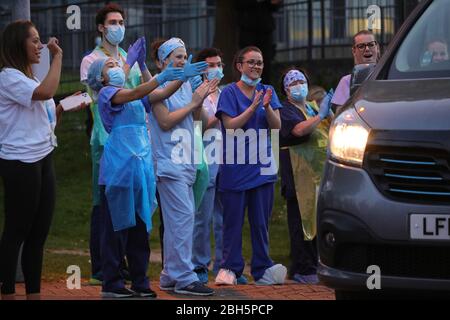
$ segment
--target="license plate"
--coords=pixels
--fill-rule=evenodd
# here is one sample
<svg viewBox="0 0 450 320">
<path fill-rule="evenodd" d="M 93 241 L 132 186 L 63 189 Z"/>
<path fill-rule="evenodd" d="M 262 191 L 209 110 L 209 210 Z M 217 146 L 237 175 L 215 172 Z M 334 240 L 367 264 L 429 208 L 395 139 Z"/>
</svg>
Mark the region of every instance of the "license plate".
<svg viewBox="0 0 450 320">
<path fill-rule="evenodd" d="M 412 214 L 410 217 L 410 233 L 411 239 L 438 240 L 450 240 L 450 215 L 428 215 Z"/>
</svg>

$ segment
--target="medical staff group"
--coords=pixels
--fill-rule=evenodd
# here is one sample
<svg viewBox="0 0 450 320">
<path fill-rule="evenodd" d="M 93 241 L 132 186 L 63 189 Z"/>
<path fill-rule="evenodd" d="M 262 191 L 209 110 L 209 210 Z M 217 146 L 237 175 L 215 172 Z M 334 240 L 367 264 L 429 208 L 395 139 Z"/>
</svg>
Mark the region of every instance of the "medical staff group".
<svg viewBox="0 0 450 320">
<path fill-rule="evenodd" d="M 319 88 L 313 102 L 308 100 L 311 84 L 305 72 L 292 67 L 283 74 L 281 88 L 287 99 L 282 104 L 272 86 L 260 83 L 264 64 L 262 50 L 252 46 L 240 50 L 232 63 L 241 80 L 219 88 L 223 73 L 222 52 L 216 48 L 202 49 L 194 58 L 187 51 L 185 43 L 180 38 L 160 39 L 152 42 L 150 55 L 158 68 L 158 74 L 152 75 L 146 65 L 148 56 L 145 36 L 137 39 L 126 52 L 120 46 L 125 34 L 125 12 L 116 4 L 109 4 L 98 11 L 95 22 L 102 39 L 92 52 L 83 58 L 80 69 L 81 80 L 94 102 L 89 106 L 93 119 L 91 142 L 93 200 L 90 245 L 92 268 L 91 282 L 102 286 L 102 296 L 107 298 L 156 297 L 147 277 L 150 256 L 149 235 L 152 229 L 152 216 L 158 206 L 160 211 L 163 263 L 159 281 L 159 289 L 185 295 L 202 296 L 214 295 L 214 290 L 207 286 L 210 269 L 215 276 L 215 285 L 246 285 L 249 281 L 244 274 L 245 263 L 242 254 L 242 231 L 246 210 L 250 227 L 252 250 L 250 273 L 256 285 L 281 285 L 289 278 L 301 283 L 316 284 L 317 252 L 314 244 L 315 234 L 308 238 L 304 232 L 299 206 L 299 193 L 294 178 L 297 168 L 290 162 L 298 159 L 294 148 L 307 141 L 312 132 L 329 117 L 332 95 Z M 20 20 L 9 24 L 3 31 L 0 52 L 0 171 L 4 183 L 5 223 L 0 245 L 0 278 L 2 299 L 14 299 L 16 270 L 20 248 L 27 298 L 39 299 L 44 246 L 52 220 L 55 200 L 55 178 L 52 155 L 57 143 L 54 129 L 61 119 L 62 107 L 55 104 L 53 98 L 59 85 L 63 53 L 54 37 L 47 43 L 52 59 L 49 73 L 41 82 L 33 75 L 31 64 L 39 63 L 42 46 L 38 31 L 31 21 Z M 272 165 L 247 152 L 241 153 L 242 145 L 227 140 L 236 138 L 228 130 L 268 130 L 262 141 L 240 140 L 248 151 L 255 142 L 257 151 L 273 157 L 270 130 L 280 130 L 282 192 L 288 203 L 288 217 L 291 245 L 291 265 L 289 269 L 271 259 L 269 253 L 269 225 L 274 199 L 274 185 L 278 178 L 276 170 L 263 172 Z M 224 159 L 234 160 L 218 164 L 208 157 L 216 156 L 204 151 L 214 143 Z M 187 161 L 173 162 L 173 152 L 181 145 L 183 150 L 190 150 Z M 203 144 L 204 131 L 213 128 L 223 132 Z M 173 140 L 175 130 L 187 132 L 192 139 Z M 211 252 L 210 229 L 214 234 L 214 256 Z M 201 161 L 194 161 L 195 152 L 201 155 Z M 75 111 L 88 107 L 82 104 Z M 221 147 L 232 144 L 232 149 Z"/>
</svg>

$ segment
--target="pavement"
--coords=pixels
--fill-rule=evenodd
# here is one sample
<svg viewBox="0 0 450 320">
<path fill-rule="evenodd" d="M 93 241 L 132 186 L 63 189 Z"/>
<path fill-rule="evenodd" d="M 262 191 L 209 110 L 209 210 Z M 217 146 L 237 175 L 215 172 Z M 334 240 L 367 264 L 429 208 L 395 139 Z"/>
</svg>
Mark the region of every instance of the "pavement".
<svg viewBox="0 0 450 320">
<path fill-rule="evenodd" d="M 299 284 L 293 281 L 287 281 L 284 285 L 270 286 L 258 286 L 253 284 L 233 286 L 222 286 L 208 285 L 215 290 L 215 295 L 210 297 L 195 297 L 176 294 L 172 292 L 165 292 L 160 290 L 158 281 L 151 281 L 151 287 L 158 295 L 157 299 L 166 300 L 333 300 L 335 299 L 333 290 L 324 286 Z M 101 300 L 100 294 L 101 290 L 101 286 L 90 286 L 87 282 L 82 281 L 80 289 L 68 289 L 65 280 L 53 282 L 43 282 L 41 289 L 41 300 Z M 16 287 L 16 300 L 22 300 L 26 299 L 24 285 L 19 283 Z"/>
</svg>

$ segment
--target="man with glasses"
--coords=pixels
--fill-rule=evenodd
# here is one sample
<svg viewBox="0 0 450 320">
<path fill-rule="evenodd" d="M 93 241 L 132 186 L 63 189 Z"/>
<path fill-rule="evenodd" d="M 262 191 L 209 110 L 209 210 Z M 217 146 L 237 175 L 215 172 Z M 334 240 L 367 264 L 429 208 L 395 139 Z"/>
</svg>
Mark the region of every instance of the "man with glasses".
<svg viewBox="0 0 450 320">
<path fill-rule="evenodd" d="M 378 43 L 375 38 L 375 35 L 371 31 L 363 30 L 354 35 L 353 39 L 353 43 L 352 52 L 354 59 L 354 65 L 364 64 L 368 64 L 377 63 L 380 57 L 380 49 Z M 343 106 L 350 97 L 350 86 L 351 74 L 350 74 L 343 77 L 340 81 L 331 102 L 333 106 L 333 111 L 337 111 L 341 107 Z"/>
</svg>

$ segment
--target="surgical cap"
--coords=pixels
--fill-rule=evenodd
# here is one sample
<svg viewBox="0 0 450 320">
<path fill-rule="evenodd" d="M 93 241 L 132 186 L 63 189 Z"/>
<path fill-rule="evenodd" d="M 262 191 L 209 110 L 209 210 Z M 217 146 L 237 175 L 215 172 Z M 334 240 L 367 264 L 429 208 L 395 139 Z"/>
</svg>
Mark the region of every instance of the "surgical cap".
<svg viewBox="0 0 450 320">
<path fill-rule="evenodd" d="M 287 89 L 293 82 L 298 81 L 303 81 L 307 82 L 307 79 L 305 75 L 301 72 L 297 70 L 292 70 L 288 72 L 284 78 L 284 80 L 283 84 L 285 89 Z"/>
<path fill-rule="evenodd" d="M 176 49 L 181 47 L 185 47 L 184 43 L 181 39 L 177 38 L 171 38 L 161 45 L 159 49 L 158 50 L 158 57 L 161 63 L 164 59 L 165 59 Z"/>
<path fill-rule="evenodd" d="M 92 63 L 88 70 L 87 83 L 91 89 L 98 92 L 104 86 L 102 82 L 102 71 L 106 62 L 109 59 L 105 58 L 99 58 Z"/>
</svg>

